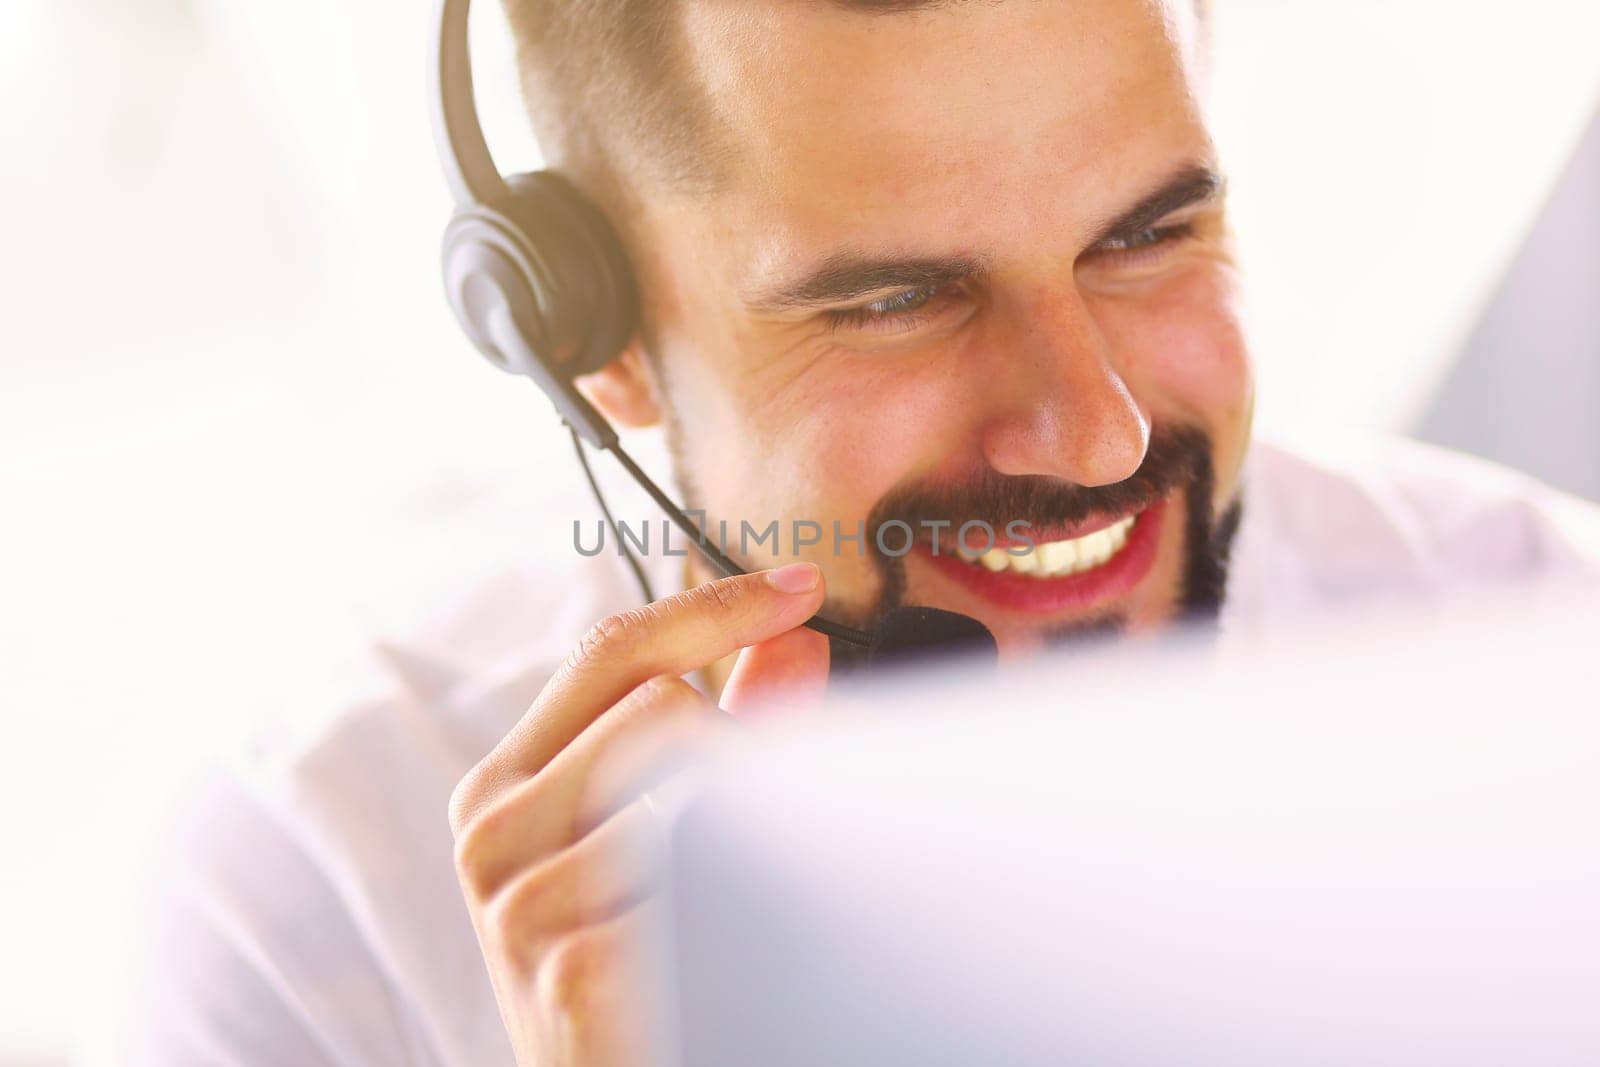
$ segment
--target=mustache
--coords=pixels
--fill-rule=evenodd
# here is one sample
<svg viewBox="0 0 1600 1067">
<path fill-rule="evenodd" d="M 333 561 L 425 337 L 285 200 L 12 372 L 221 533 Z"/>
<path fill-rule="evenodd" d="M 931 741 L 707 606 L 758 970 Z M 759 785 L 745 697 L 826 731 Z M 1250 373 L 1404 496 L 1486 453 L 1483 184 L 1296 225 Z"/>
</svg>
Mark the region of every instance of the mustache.
<svg viewBox="0 0 1600 1067">
<path fill-rule="evenodd" d="M 885 524 L 899 520 L 920 531 L 926 523 L 950 522 L 952 532 L 970 520 L 986 522 L 994 531 L 1003 531 L 1008 523 L 1021 520 L 1037 528 L 1076 524 L 1100 514 L 1121 514 L 1144 509 L 1177 488 L 1197 483 L 1210 467 L 1210 439 L 1203 431 L 1193 426 L 1156 427 L 1140 467 L 1126 480 L 1104 486 L 1086 487 L 1047 476 L 1007 476 L 988 468 L 961 482 L 934 484 L 915 483 L 889 492 L 873 509 L 866 524 L 874 537 Z"/>
</svg>

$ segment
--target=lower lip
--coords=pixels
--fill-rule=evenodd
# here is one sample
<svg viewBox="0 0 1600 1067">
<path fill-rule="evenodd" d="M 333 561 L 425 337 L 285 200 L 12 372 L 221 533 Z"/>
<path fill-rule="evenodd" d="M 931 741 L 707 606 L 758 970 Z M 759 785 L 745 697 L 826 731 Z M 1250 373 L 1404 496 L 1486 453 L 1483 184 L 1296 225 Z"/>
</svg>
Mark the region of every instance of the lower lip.
<svg viewBox="0 0 1600 1067">
<path fill-rule="evenodd" d="M 949 554 L 936 555 L 920 542 L 912 550 L 965 588 L 999 607 L 1020 612 L 1043 614 L 1090 607 L 1125 595 L 1147 575 L 1154 561 L 1166 502 L 1163 498 L 1138 514 L 1122 549 L 1105 563 L 1083 572 L 1056 578 L 1037 578 L 1008 570 L 997 573 Z"/>
</svg>

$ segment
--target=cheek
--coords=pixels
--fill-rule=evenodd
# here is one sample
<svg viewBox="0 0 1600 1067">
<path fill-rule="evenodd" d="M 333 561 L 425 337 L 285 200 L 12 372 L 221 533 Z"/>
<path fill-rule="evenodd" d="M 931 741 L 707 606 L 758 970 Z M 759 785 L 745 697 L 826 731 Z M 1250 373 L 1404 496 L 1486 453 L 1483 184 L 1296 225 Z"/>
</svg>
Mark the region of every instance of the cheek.
<svg viewBox="0 0 1600 1067">
<path fill-rule="evenodd" d="M 669 355 L 668 398 L 681 424 L 684 459 L 708 506 L 724 515 L 759 521 L 796 518 L 851 523 L 863 517 L 901 480 L 931 466 L 926 428 L 953 426 L 964 405 L 952 393 L 951 375 L 938 373 L 933 361 L 775 348 L 770 339 L 745 337 L 726 329 L 710 333 L 719 343 L 680 346 Z"/>
<path fill-rule="evenodd" d="M 1239 315 L 1237 287 L 1232 268 L 1217 264 L 1190 271 L 1146 295 L 1111 302 L 1100 316 L 1101 327 L 1131 388 L 1160 409 L 1187 413 L 1209 425 L 1225 424 L 1238 419 L 1249 409 L 1252 383 L 1246 343 Z"/>
<path fill-rule="evenodd" d="M 1241 321 L 1237 277 L 1231 265 L 1210 262 L 1176 278 L 1150 293 L 1107 300 L 1096 312 L 1100 327 L 1131 390 L 1159 421 L 1163 416 L 1200 424 L 1212 435 L 1221 480 L 1229 483 L 1241 460 L 1252 414 L 1254 385 L 1247 344 Z"/>
<path fill-rule="evenodd" d="M 793 458 L 800 468 L 793 476 L 795 493 L 832 515 L 862 518 L 893 486 L 933 465 L 927 428 L 953 426 L 961 406 L 952 398 L 950 376 L 935 374 L 931 362 L 826 352 L 809 361 L 802 371 L 787 380 L 762 383 L 749 399 L 748 432 L 764 434 L 770 450 Z"/>
</svg>

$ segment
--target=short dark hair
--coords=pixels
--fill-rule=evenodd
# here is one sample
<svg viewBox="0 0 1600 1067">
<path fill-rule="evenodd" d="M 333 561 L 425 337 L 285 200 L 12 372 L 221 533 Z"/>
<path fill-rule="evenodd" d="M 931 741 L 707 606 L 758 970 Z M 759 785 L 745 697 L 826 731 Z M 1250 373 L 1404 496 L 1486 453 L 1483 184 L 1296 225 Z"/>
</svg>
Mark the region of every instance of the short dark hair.
<svg viewBox="0 0 1600 1067">
<path fill-rule="evenodd" d="M 693 173 L 694 136 L 702 125 L 684 92 L 689 88 L 678 43 L 677 0 L 503 0 L 515 40 L 524 101 L 548 164 L 585 184 L 647 166 L 654 175 L 682 181 Z"/>
<path fill-rule="evenodd" d="M 731 158 L 732 145 L 715 126 L 715 110 L 687 68 L 678 0 L 502 0 L 515 38 L 524 100 L 547 163 L 613 206 L 633 195 L 629 185 L 640 179 L 662 181 L 676 188 L 704 189 L 714 185 Z M 821 3 L 865 14 L 892 14 L 952 6 L 972 0 L 794 0 L 803 3 Z M 1204 22 L 1210 0 L 1193 0 Z"/>
<path fill-rule="evenodd" d="M 524 99 L 547 162 L 584 186 L 606 185 L 608 194 L 625 194 L 628 180 L 643 177 L 689 188 L 711 186 L 728 160 L 730 147 L 714 127 L 712 109 L 686 68 L 678 0 L 503 0 L 516 43 Z M 826 3 L 857 12 L 892 13 L 945 6 L 967 0 L 800 0 Z"/>
</svg>

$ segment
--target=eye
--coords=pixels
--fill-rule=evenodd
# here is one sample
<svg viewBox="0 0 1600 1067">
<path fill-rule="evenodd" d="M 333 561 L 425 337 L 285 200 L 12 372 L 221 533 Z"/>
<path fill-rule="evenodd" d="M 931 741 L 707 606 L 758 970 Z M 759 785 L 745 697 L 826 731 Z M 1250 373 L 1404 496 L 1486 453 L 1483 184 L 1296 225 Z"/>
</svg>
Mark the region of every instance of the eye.
<svg viewBox="0 0 1600 1067">
<path fill-rule="evenodd" d="M 865 305 L 860 310 L 875 316 L 885 316 L 911 312 L 925 306 L 938 291 L 931 287 L 918 287 L 908 289 Z"/>
<path fill-rule="evenodd" d="M 1163 246 L 1175 243 L 1193 235 L 1193 224 L 1186 222 L 1181 224 L 1148 227 L 1142 230 L 1107 238 L 1091 250 L 1091 255 L 1098 256 L 1103 255 L 1137 262 L 1158 257 Z"/>
<path fill-rule="evenodd" d="M 886 330 L 891 332 L 913 329 L 927 319 L 943 301 L 953 287 L 947 285 L 910 287 L 855 307 L 831 310 L 825 313 L 832 329 Z"/>
</svg>

